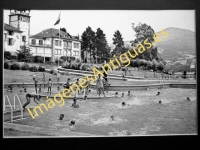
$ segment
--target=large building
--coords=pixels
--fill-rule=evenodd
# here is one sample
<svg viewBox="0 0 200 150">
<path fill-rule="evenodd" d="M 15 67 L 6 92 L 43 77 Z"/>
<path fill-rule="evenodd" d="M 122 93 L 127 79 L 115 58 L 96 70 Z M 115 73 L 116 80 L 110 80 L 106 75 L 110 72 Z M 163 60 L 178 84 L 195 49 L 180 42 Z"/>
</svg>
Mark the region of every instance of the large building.
<svg viewBox="0 0 200 150">
<path fill-rule="evenodd" d="M 35 56 L 42 56 L 44 59 L 44 61 L 54 61 L 62 56 L 66 56 L 70 57 L 81 58 L 81 42 L 79 39 L 79 37 L 72 36 L 68 33 L 66 33 L 58 29 L 51 28 L 49 29 L 43 30 L 43 31 L 35 35 L 30 36 L 30 41 L 29 46 L 30 46 L 32 51 Z M 60 38 L 59 36 L 60 34 Z"/>
<path fill-rule="evenodd" d="M 52 28 L 44 30 L 39 33 L 35 35 L 30 36 L 30 10 L 10 10 L 9 21 L 9 26 L 8 24 L 4 24 L 4 50 L 6 51 L 10 51 L 12 55 L 16 55 L 17 50 L 20 50 L 20 46 L 25 45 L 29 47 L 34 56 L 41 56 L 44 58 L 44 62 L 47 61 L 54 61 L 62 56 L 74 57 L 77 58 L 81 59 L 81 41 L 78 36 L 72 36 L 68 33 L 66 33 L 57 29 Z"/>
</svg>

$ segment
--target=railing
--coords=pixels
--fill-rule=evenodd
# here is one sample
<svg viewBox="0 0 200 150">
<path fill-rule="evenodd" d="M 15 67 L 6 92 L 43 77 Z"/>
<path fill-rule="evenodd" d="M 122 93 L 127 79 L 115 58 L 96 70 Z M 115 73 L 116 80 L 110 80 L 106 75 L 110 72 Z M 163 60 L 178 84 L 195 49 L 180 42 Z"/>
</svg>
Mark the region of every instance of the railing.
<svg viewBox="0 0 200 150">
<path fill-rule="evenodd" d="M 12 106 L 10 102 L 9 98 L 6 94 L 4 97 L 4 101 L 3 108 L 5 113 L 5 110 L 6 106 L 9 106 L 11 109 L 11 122 L 12 124 L 14 120 L 15 121 L 19 120 L 24 119 L 23 116 L 23 108 L 20 100 L 17 94 L 15 94 L 14 97 L 14 105 Z M 21 113 L 20 115 L 14 116 L 13 110 L 16 110 L 15 109 L 16 107 L 16 97 L 20 105 L 20 109 Z M 5 105 L 5 101 L 7 99 L 9 104 L 10 105 Z M 19 118 L 17 117 L 22 117 L 19 119 L 12 120 L 15 118 Z M 13 107 L 15 108 L 13 109 Z"/>
<path fill-rule="evenodd" d="M 5 110 L 6 106 L 10 107 L 11 111 L 11 124 L 13 121 L 13 109 L 8 96 L 6 94 L 4 97 L 4 101 L 3 108 L 5 113 Z M 9 105 L 5 105 L 5 101 L 7 98 Z"/>
<path fill-rule="evenodd" d="M 49 44 L 42 44 L 34 43 L 36 44 L 30 43 L 28 44 L 31 46 L 36 46 L 47 47 L 51 47 L 53 45 Z"/>
</svg>

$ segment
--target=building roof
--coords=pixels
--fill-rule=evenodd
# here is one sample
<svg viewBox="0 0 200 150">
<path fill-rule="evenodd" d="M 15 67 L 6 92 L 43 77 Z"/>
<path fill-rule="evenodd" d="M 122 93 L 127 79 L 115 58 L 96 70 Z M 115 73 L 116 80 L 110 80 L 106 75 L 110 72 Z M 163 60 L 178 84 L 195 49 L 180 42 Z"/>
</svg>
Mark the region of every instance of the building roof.
<svg viewBox="0 0 200 150">
<path fill-rule="evenodd" d="M 31 36 L 29 37 L 32 38 L 41 39 L 46 38 L 55 37 L 59 38 L 59 34 L 59 29 L 49 28 L 51 29 L 46 29 L 39 33 Z M 68 33 L 66 33 L 61 30 L 60 29 L 60 33 L 61 37 L 60 38 L 63 39 L 67 39 L 80 40 L 78 39 L 77 39 L 72 36 Z"/>
<path fill-rule="evenodd" d="M 24 32 L 20 30 L 5 23 L 4 24 L 4 30 L 11 31 L 20 32 Z"/>
</svg>

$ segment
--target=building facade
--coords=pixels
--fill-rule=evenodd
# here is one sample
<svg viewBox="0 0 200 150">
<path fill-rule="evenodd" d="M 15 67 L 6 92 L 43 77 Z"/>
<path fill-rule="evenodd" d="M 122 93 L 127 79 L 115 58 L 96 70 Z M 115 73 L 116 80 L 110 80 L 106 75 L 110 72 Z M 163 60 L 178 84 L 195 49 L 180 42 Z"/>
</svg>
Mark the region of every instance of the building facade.
<svg viewBox="0 0 200 150">
<path fill-rule="evenodd" d="M 8 51 L 12 54 L 10 55 L 16 56 L 16 53 L 14 53 L 18 50 L 20 50 L 20 47 L 22 44 L 23 43 L 21 39 L 21 33 L 23 32 L 18 29 L 7 24 L 4 24 L 4 50 L 7 51 Z"/>
<path fill-rule="evenodd" d="M 12 55 L 16 56 L 17 49 L 18 50 L 20 50 L 20 46 L 25 45 L 31 48 L 31 53 L 33 53 L 33 56 L 42 56 L 44 59 L 44 63 L 45 61 L 49 61 L 56 62 L 54 61 L 62 56 L 64 56 L 73 57 L 81 59 L 81 41 L 78 36 L 72 36 L 68 33 L 66 33 L 57 29 L 52 28 L 44 30 L 39 33 L 35 35 L 30 36 L 30 10 L 10 10 L 9 20 L 9 24 L 4 24 L 4 50 L 6 51 L 10 51 Z"/>
<path fill-rule="evenodd" d="M 49 61 L 56 62 L 54 61 L 62 56 L 64 56 L 73 57 L 81 59 L 81 39 L 80 41 L 78 37 L 71 36 L 69 33 L 66 33 L 58 29 L 51 28 L 49 29 L 43 30 L 43 31 L 35 35 L 30 36 L 30 38 L 29 45 L 31 49 L 33 54 L 36 56 L 42 56 L 44 59 L 44 61 Z"/>
</svg>

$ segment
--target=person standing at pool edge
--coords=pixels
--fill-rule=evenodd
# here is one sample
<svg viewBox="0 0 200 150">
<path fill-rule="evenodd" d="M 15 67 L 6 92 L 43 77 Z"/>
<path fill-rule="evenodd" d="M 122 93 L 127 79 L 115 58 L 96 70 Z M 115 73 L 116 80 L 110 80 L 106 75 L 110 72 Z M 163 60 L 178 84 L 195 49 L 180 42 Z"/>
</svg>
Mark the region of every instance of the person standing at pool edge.
<svg viewBox="0 0 200 150">
<path fill-rule="evenodd" d="M 48 85 L 48 93 L 47 93 L 48 95 L 50 90 L 50 94 L 51 96 L 51 91 L 52 83 L 50 78 L 47 85 Z"/>
<path fill-rule="evenodd" d="M 96 85 L 97 87 L 97 91 L 99 95 L 99 98 L 102 90 L 103 93 L 105 98 L 104 88 L 103 83 L 103 79 L 99 73 Z"/>
<path fill-rule="evenodd" d="M 36 94 L 37 94 L 37 85 L 38 81 L 34 78 L 33 79 L 34 81 Z"/>
</svg>

